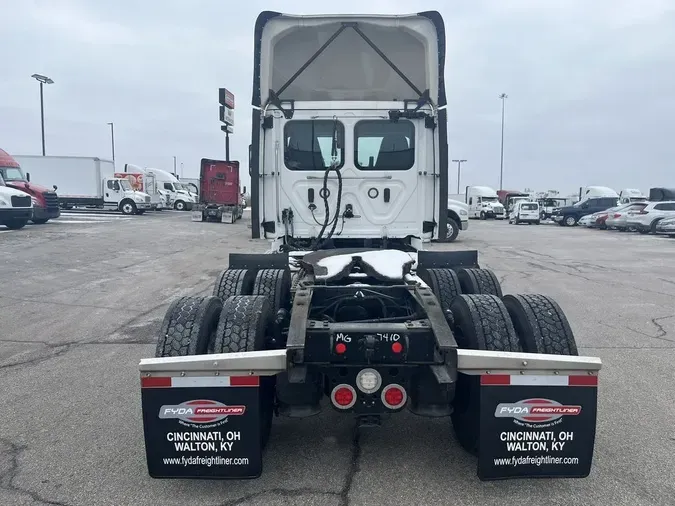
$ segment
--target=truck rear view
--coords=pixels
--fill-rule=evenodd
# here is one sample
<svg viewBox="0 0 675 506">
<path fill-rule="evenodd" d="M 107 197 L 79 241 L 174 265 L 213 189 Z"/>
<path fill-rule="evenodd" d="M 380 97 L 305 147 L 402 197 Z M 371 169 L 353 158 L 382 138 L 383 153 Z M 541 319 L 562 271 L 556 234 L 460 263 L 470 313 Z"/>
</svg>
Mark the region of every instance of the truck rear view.
<svg viewBox="0 0 675 506">
<path fill-rule="evenodd" d="M 193 210 L 192 221 L 216 221 L 224 223 L 233 223 L 243 216 L 243 210 L 239 172 L 239 162 L 208 159 L 202 159 L 200 167 L 200 178 L 199 205 Z"/>
</svg>

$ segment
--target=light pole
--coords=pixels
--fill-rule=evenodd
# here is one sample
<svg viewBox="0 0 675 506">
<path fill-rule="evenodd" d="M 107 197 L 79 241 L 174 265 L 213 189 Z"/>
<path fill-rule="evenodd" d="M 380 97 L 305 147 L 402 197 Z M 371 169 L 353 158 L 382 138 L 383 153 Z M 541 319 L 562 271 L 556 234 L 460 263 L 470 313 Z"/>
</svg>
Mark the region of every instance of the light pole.
<svg viewBox="0 0 675 506">
<path fill-rule="evenodd" d="M 114 131 L 114 124 L 115 123 L 111 122 L 106 123 L 110 126 L 111 130 L 111 142 L 112 152 L 112 156 L 113 164 L 115 161 L 115 150 Z"/>
<path fill-rule="evenodd" d="M 456 159 L 451 161 L 458 164 L 457 175 L 458 179 L 457 184 L 457 194 L 460 194 L 460 188 L 461 168 L 461 163 L 468 161 L 464 159 Z"/>
<path fill-rule="evenodd" d="M 507 93 L 502 93 L 499 97 L 502 101 L 502 106 L 501 129 L 501 146 L 500 169 L 500 190 L 504 189 L 503 188 L 503 168 L 504 146 L 504 129 L 505 107 L 505 99 L 508 98 Z"/>
<path fill-rule="evenodd" d="M 54 82 L 51 78 L 41 75 L 37 74 L 33 74 L 31 77 L 35 79 L 39 82 L 40 90 L 41 123 L 42 145 L 42 156 L 45 156 L 45 144 L 44 121 L 44 112 L 43 89 L 43 84 L 53 84 Z"/>
<path fill-rule="evenodd" d="M 174 170 L 173 172 L 175 177 L 177 175 L 176 168 L 177 159 L 176 156 L 173 156 L 173 161 Z"/>
<path fill-rule="evenodd" d="M 184 165 L 182 161 L 180 165 L 181 171 L 181 177 L 185 176 L 184 175 Z"/>
</svg>

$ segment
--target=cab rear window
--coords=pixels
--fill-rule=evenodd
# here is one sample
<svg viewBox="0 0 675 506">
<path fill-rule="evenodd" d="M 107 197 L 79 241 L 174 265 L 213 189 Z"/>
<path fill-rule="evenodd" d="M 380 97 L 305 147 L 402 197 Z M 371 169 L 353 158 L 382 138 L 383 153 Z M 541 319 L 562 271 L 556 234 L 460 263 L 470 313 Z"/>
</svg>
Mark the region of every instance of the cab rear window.
<svg viewBox="0 0 675 506">
<path fill-rule="evenodd" d="M 413 122 L 406 120 L 400 120 L 396 122 L 385 120 L 361 120 L 354 127 L 354 162 L 356 167 L 361 170 L 406 170 L 413 167 L 415 159 L 415 128 Z"/>
<path fill-rule="evenodd" d="M 342 123 L 331 120 L 294 120 L 286 123 L 284 130 L 284 163 L 287 168 L 293 170 L 324 170 L 332 165 L 333 139 L 336 138 L 337 168 L 341 168 L 344 164 L 344 127 Z"/>
<path fill-rule="evenodd" d="M 534 203 L 529 203 L 531 204 L 521 204 L 521 209 L 524 210 L 537 210 L 538 208 L 538 204 Z"/>
</svg>

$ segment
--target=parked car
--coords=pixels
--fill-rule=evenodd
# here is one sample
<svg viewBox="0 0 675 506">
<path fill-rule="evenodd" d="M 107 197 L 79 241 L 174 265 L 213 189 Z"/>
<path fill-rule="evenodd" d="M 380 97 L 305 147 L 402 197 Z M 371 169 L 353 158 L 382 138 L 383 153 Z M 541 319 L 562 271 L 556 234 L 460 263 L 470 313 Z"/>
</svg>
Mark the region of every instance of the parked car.
<svg viewBox="0 0 675 506">
<path fill-rule="evenodd" d="M 675 217 L 675 201 L 661 201 L 659 202 L 650 202 L 642 210 L 636 211 L 630 211 L 627 220 L 627 225 L 634 228 L 639 232 L 643 234 L 656 233 L 656 227 L 659 221 L 665 218 Z"/>
<path fill-rule="evenodd" d="M 562 226 L 573 226 L 577 224 L 582 217 L 607 210 L 618 205 L 618 196 L 616 197 L 592 197 L 577 203 L 572 206 L 567 206 L 553 210 L 552 217 L 555 222 Z"/>
<path fill-rule="evenodd" d="M 634 211 L 639 211 L 645 208 L 648 204 L 648 202 L 632 202 L 618 207 L 609 212 L 608 216 L 605 222 L 606 228 L 615 229 L 622 231 L 636 231 L 635 227 L 629 227 L 627 223 L 629 212 Z"/>
<path fill-rule="evenodd" d="M 656 234 L 662 234 L 670 236 L 671 238 L 675 238 L 675 217 L 671 217 L 669 218 L 665 218 L 659 221 L 656 226 Z"/>
<path fill-rule="evenodd" d="M 538 202 L 530 201 L 516 201 L 509 215 L 509 223 L 517 224 L 524 223 L 540 225 L 540 207 Z"/>
<path fill-rule="evenodd" d="M 580 226 L 591 227 L 593 223 L 594 225 L 596 218 L 597 220 L 597 216 L 593 214 L 594 215 L 589 215 L 583 216 L 580 220 L 579 218 L 578 225 Z"/>
</svg>

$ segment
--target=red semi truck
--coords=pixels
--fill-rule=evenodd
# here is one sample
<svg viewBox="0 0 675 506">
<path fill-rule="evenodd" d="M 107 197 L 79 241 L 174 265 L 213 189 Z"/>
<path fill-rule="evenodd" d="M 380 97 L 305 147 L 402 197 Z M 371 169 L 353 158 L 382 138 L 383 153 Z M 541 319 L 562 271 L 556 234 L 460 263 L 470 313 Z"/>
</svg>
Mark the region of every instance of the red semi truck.
<svg viewBox="0 0 675 506">
<path fill-rule="evenodd" d="M 239 162 L 207 159 L 202 159 L 200 166 L 200 177 L 199 204 L 192 210 L 192 221 L 217 221 L 225 223 L 233 223 L 243 216 L 243 200 L 239 174 Z M 244 194 L 247 189 L 244 186 Z"/>
<path fill-rule="evenodd" d="M 30 195 L 33 203 L 33 212 L 31 221 L 36 224 L 44 224 L 50 219 L 58 218 L 60 214 L 59 200 L 56 192 L 57 187 L 53 185 L 53 191 L 47 188 L 31 182 L 29 173 L 24 173 L 19 163 L 5 151 L 0 148 L 0 175 L 5 182 L 6 186 L 26 193 Z"/>
</svg>

